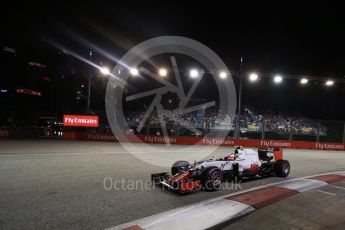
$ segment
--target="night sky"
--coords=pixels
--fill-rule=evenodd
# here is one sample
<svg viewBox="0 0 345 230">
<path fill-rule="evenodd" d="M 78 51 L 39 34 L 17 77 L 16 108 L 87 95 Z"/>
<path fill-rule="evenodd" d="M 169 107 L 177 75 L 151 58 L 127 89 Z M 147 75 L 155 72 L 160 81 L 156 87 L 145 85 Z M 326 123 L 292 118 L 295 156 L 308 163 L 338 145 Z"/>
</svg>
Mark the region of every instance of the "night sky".
<svg viewBox="0 0 345 230">
<path fill-rule="evenodd" d="M 342 7 L 313 9 L 277 8 L 238 8 L 218 3 L 196 3 L 187 5 L 181 2 L 149 2 L 124 5 L 112 1 L 105 3 L 53 4 L 49 6 L 31 5 L 26 7 L 8 7 L 1 15 L 2 26 L 1 44 L 6 46 L 19 48 L 37 59 L 54 66 L 59 58 L 57 49 L 46 41 L 53 41 L 84 56 L 88 56 L 89 44 L 102 48 L 118 59 L 133 46 L 147 39 L 163 35 L 177 35 L 192 38 L 210 47 L 222 58 L 231 70 L 239 71 L 239 57 L 244 56 L 244 72 L 274 73 L 321 77 L 325 79 L 331 78 L 345 80 L 345 15 Z M 244 102 L 263 108 L 283 109 L 291 112 L 299 112 L 312 118 L 345 120 L 344 102 L 345 96 L 345 83 L 336 84 L 332 89 L 326 89 L 321 82 L 311 82 L 310 86 L 302 87 L 296 81 L 289 81 L 278 87 L 267 80 L 254 86 L 245 81 L 244 90 Z M 112 66 L 117 64 L 103 56 L 103 62 Z"/>
</svg>

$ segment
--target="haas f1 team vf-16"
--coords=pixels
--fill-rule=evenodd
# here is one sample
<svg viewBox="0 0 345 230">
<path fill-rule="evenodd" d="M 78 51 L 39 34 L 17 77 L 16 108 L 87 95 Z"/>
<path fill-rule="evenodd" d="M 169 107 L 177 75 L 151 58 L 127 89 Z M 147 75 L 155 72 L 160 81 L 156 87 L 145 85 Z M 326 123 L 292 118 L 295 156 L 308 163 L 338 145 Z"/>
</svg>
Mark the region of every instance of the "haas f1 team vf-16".
<svg viewBox="0 0 345 230">
<path fill-rule="evenodd" d="M 197 190 L 203 188 L 207 190 L 216 190 L 220 188 L 222 181 L 227 180 L 231 180 L 238 183 L 243 178 L 252 178 L 263 177 L 272 175 L 282 177 L 288 177 L 290 170 L 290 165 L 288 161 L 283 159 L 283 150 L 279 148 L 259 148 L 258 151 L 251 149 L 243 149 L 237 146 L 235 152 L 229 155 L 224 158 L 204 160 L 191 164 L 186 161 L 178 161 L 173 164 L 171 168 L 171 176 L 168 172 L 152 174 L 150 179 L 156 184 L 160 184 L 181 193 Z"/>
</svg>

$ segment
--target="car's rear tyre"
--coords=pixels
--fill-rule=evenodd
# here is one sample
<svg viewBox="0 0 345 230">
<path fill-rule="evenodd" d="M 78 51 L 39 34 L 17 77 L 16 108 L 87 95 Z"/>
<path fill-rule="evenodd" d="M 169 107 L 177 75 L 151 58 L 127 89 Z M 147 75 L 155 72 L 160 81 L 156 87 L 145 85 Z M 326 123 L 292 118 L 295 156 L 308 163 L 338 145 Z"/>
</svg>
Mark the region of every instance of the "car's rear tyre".
<svg viewBox="0 0 345 230">
<path fill-rule="evenodd" d="M 204 170 L 202 174 L 201 182 L 203 187 L 207 190 L 211 191 L 213 190 L 217 190 L 221 187 L 222 179 L 222 174 L 221 170 L 217 167 L 213 166 L 205 169 Z"/>
<path fill-rule="evenodd" d="M 289 175 L 290 171 L 290 165 L 288 161 L 286 160 L 278 160 L 274 165 L 274 171 L 277 176 L 282 177 L 287 177 Z"/>
<path fill-rule="evenodd" d="M 182 170 L 183 170 L 188 166 L 191 164 L 187 161 L 177 161 L 172 165 L 171 170 L 171 174 L 174 175 L 181 171 Z"/>
</svg>

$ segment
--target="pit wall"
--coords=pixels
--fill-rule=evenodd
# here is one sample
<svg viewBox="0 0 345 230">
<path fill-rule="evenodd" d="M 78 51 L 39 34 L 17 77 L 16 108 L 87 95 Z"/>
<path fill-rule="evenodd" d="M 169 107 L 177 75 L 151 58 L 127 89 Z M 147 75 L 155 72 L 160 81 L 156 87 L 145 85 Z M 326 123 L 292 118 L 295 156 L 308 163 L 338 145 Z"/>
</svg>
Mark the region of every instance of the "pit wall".
<svg viewBox="0 0 345 230">
<path fill-rule="evenodd" d="M 214 138 L 192 137 L 167 137 L 170 143 L 171 144 L 194 145 L 211 145 L 232 146 L 255 147 L 276 147 L 296 149 L 303 149 L 326 150 L 330 150 L 345 151 L 345 144 L 335 143 L 313 142 L 297 141 L 275 140 L 262 140 L 242 139 Z M 133 136 L 129 135 L 116 137 L 110 133 L 92 133 L 70 132 L 64 132 L 62 138 L 62 139 L 67 140 L 80 140 L 97 141 L 128 142 L 139 143 L 162 144 L 166 144 L 166 139 L 161 136 Z"/>
</svg>

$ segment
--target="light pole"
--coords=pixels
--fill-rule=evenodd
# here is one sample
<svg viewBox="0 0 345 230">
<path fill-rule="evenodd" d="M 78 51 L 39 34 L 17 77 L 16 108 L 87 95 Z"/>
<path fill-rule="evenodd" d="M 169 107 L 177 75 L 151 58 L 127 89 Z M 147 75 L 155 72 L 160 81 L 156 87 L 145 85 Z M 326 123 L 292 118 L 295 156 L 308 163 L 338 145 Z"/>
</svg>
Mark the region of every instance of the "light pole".
<svg viewBox="0 0 345 230">
<path fill-rule="evenodd" d="M 87 104 L 87 114 L 91 113 L 90 112 L 90 96 L 91 92 L 90 94 L 91 89 L 91 85 L 90 87 L 91 81 L 91 73 L 88 78 L 88 89 Z"/>
<path fill-rule="evenodd" d="M 88 89 L 87 104 L 87 111 L 86 111 L 88 115 L 90 112 L 90 102 L 91 86 L 91 78 L 92 72 L 88 74 Z M 91 61 L 93 53 L 90 49 L 89 53 L 89 57 L 90 61 Z"/>
<path fill-rule="evenodd" d="M 91 88 L 91 79 L 93 76 L 93 72 L 91 68 L 91 72 L 88 76 L 88 84 L 87 107 L 87 114 L 90 114 L 90 104 Z M 101 74 L 105 76 L 111 74 L 109 68 L 108 68 L 104 66 L 102 67 L 103 66 L 99 67 L 98 67 Z M 91 51 L 90 50 L 89 56 L 90 62 L 92 57 L 93 56 L 93 52 Z"/>
<path fill-rule="evenodd" d="M 240 66 L 239 79 L 239 83 L 238 106 L 237 116 L 236 123 L 236 129 L 235 134 L 236 132 L 235 138 L 239 138 L 240 136 L 240 119 L 241 111 L 242 93 L 243 75 L 243 57 L 241 57 L 240 60 Z"/>
</svg>

